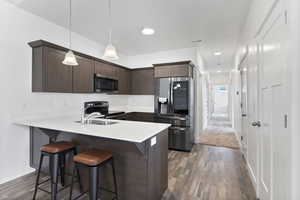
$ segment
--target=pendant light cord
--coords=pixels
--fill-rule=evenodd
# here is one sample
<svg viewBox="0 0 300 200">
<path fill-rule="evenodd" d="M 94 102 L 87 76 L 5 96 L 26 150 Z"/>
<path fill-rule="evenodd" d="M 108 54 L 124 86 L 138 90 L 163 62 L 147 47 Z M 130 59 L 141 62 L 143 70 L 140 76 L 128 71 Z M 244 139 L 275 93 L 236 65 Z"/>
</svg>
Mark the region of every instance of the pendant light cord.
<svg viewBox="0 0 300 200">
<path fill-rule="evenodd" d="M 111 5 L 111 0 L 109 0 L 108 4 L 109 10 L 109 27 L 110 25 L 109 30 L 109 44 L 111 44 L 112 36 L 112 15 L 111 11 L 112 13 L 111 8 L 112 10 Z"/>
<path fill-rule="evenodd" d="M 69 0 L 69 48 L 71 51 L 72 45 L 72 32 L 71 34 L 72 30 L 72 0 Z"/>
</svg>

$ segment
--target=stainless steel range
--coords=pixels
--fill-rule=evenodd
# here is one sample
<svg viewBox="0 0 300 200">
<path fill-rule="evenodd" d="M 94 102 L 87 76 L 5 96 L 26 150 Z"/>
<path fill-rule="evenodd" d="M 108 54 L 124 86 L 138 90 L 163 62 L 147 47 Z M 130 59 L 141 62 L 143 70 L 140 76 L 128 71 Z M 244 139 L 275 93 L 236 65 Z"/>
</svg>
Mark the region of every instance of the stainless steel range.
<svg viewBox="0 0 300 200">
<path fill-rule="evenodd" d="M 179 77 L 175 78 L 157 78 L 155 81 L 155 115 L 158 122 L 164 122 L 172 124 L 169 130 L 169 149 L 185 151 L 191 151 L 194 143 L 194 120 L 195 116 L 194 105 L 194 82 L 193 78 L 189 77 Z"/>
</svg>

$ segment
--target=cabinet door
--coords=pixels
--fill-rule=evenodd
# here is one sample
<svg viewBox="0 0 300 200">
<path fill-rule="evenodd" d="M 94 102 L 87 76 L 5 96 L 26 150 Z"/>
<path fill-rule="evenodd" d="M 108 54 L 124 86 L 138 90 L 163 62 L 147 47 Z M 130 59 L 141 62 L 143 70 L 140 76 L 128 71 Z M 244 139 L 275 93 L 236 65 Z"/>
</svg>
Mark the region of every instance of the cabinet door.
<svg viewBox="0 0 300 200">
<path fill-rule="evenodd" d="M 192 67 L 189 65 L 167 65 L 165 66 L 158 66 L 154 68 L 155 72 L 154 74 L 155 78 L 159 78 L 174 77 L 192 77 L 193 75 L 192 71 Z"/>
<path fill-rule="evenodd" d="M 73 92 L 76 93 L 90 93 L 94 92 L 94 64 L 93 60 L 77 56 L 77 59 L 79 66 L 74 66 L 73 69 Z"/>
<path fill-rule="evenodd" d="M 46 61 L 45 86 L 45 90 L 48 92 L 54 92 L 71 93 L 72 91 L 72 66 L 67 66 L 61 63 L 63 62 L 65 56 L 65 52 L 64 52 L 50 48 L 46 48 Z"/>
<path fill-rule="evenodd" d="M 110 78 L 117 79 L 117 67 L 114 66 L 106 63 L 98 62 L 100 61 L 95 61 L 95 73 L 101 75 L 101 76 Z"/>
<path fill-rule="evenodd" d="M 157 78 L 171 77 L 171 73 L 172 69 L 170 68 L 173 66 L 158 66 L 160 67 L 155 67 L 154 70 L 154 77 Z"/>
<path fill-rule="evenodd" d="M 118 80 L 119 94 L 129 94 L 130 92 L 130 71 L 126 69 L 122 68 L 118 68 Z"/>
<path fill-rule="evenodd" d="M 131 94 L 140 95 L 153 95 L 154 93 L 154 69 L 152 68 L 148 69 L 148 68 L 146 69 L 137 69 L 132 71 L 131 74 Z"/>
<path fill-rule="evenodd" d="M 192 67 L 191 67 L 188 65 L 174 65 L 174 67 L 173 65 L 170 73 L 172 78 L 173 77 L 188 77 L 192 76 Z"/>
</svg>

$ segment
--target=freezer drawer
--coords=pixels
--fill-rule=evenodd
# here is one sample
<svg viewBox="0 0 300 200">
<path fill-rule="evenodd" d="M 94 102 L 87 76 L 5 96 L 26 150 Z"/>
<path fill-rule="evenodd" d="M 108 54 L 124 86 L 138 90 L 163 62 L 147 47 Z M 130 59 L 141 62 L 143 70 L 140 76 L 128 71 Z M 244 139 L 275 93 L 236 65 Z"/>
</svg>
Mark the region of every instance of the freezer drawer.
<svg viewBox="0 0 300 200">
<path fill-rule="evenodd" d="M 174 150 L 187 151 L 190 152 L 193 146 L 193 141 L 191 132 L 189 127 L 177 127 L 173 126 L 169 128 L 169 149 Z"/>
</svg>

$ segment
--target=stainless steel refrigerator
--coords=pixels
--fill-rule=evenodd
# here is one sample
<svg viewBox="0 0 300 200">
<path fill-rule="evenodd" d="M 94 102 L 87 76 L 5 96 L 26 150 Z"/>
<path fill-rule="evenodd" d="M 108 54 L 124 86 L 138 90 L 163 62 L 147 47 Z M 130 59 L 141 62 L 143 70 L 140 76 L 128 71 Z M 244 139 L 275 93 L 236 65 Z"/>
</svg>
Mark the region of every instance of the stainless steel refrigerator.
<svg viewBox="0 0 300 200">
<path fill-rule="evenodd" d="M 157 121 L 162 122 L 167 122 L 173 125 L 169 128 L 169 149 L 175 150 L 186 151 L 191 151 L 194 143 L 194 132 L 195 104 L 194 100 L 195 96 L 194 87 L 194 82 L 193 78 L 187 77 L 180 77 L 176 78 L 159 78 L 155 79 L 155 112 Z"/>
</svg>

